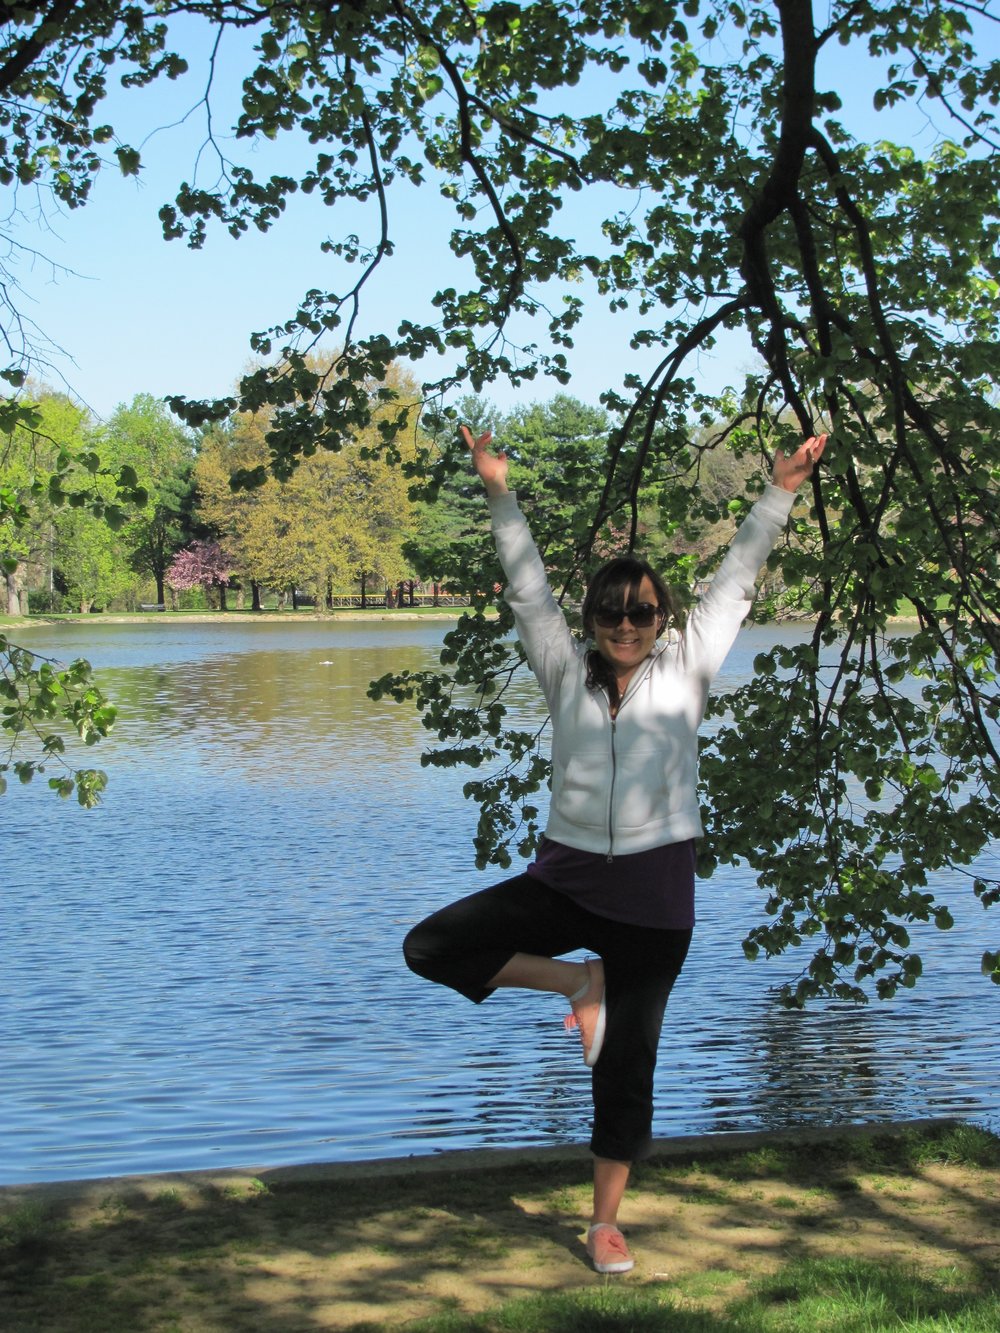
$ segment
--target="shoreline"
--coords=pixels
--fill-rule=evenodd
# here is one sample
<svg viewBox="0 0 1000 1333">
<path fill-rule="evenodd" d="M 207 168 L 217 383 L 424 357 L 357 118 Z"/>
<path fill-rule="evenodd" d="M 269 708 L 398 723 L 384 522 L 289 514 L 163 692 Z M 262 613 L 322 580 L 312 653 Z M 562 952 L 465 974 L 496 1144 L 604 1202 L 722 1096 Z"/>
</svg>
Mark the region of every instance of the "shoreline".
<svg viewBox="0 0 1000 1333">
<path fill-rule="evenodd" d="M 143 613 L 68 613 L 56 615 L 43 614 L 15 617 L 0 615 L 0 634 L 12 629 L 18 630 L 41 626 L 157 624 L 281 623 L 285 624 L 360 621 L 367 623 L 403 621 L 411 624 L 421 622 L 436 623 L 456 621 L 469 608 L 460 607 L 452 609 L 407 610 L 403 609 L 347 609 L 319 612 L 266 611 L 262 612 L 238 611 L 155 612 Z M 813 617 L 789 617 L 761 623 L 785 626 L 794 625 L 810 625 L 815 623 Z M 887 619 L 887 626 L 900 627 L 920 624 L 914 616 L 894 616 Z M 496 610 L 486 611 L 487 619 L 496 618 Z M 751 619 L 744 627 L 759 624 Z"/>
<path fill-rule="evenodd" d="M 760 1333 L 816 1329 L 819 1302 L 825 1328 L 994 1330 L 1000 1323 L 1000 1138 L 960 1121 L 935 1119 L 660 1139 L 651 1158 L 635 1167 L 620 1222 L 637 1264 L 629 1274 L 596 1274 L 584 1246 L 592 1193 L 589 1151 L 581 1144 L 522 1150 L 456 1150 L 424 1157 L 234 1172 L 169 1173 L 0 1190 L 0 1295 L 5 1333 L 126 1333 L 157 1329 L 273 1333 L 320 1328 L 353 1333 L 491 1333 L 501 1330 L 745 1329 Z"/>
<path fill-rule="evenodd" d="M 64 626 L 114 624 L 169 624 L 173 625 L 193 623 L 314 623 L 362 620 L 366 622 L 376 621 L 439 622 L 455 620 L 468 608 L 415 610 L 364 609 L 346 609 L 321 612 L 241 611 L 216 611 L 127 613 L 129 612 L 48 615 L 44 614 L 16 617 L 0 616 L 0 630 L 30 628 L 34 626 Z"/>
<path fill-rule="evenodd" d="M 267 1184 L 348 1184 L 354 1182 L 445 1175 L 450 1177 L 526 1168 L 577 1167 L 591 1159 L 586 1143 L 582 1142 L 520 1148 L 447 1149 L 424 1155 L 264 1166 L 233 1166 L 0 1184 L 0 1205 L 46 1199 L 84 1200 L 103 1197 L 111 1190 L 146 1193 L 168 1188 L 221 1189 L 261 1181 Z M 797 1147 L 871 1138 L 901 1138 L 911 1134 L 937 1134 L 960 1127 L 965 1121 L 947 1116 L 896 1121 L 804 1126 L 775 1130 L 750 1130 L 654 1139 L 649 1157 L 639 1164 L 727 1156 L 767 1147 Z"/>
</svg>

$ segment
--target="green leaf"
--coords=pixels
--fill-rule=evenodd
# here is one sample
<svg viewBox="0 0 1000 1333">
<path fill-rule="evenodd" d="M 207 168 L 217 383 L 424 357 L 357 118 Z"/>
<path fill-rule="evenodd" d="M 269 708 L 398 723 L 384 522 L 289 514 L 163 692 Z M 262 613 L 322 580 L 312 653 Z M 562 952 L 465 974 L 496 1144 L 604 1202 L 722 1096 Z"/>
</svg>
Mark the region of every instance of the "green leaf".
<svg viewBox="0 0 1000 1333">
<path fill-rule="evenodd" d="M 121 172 L 123 176 L 138 175 L 141 164 L 139 152 L 131 147 L 122 146 L 115 149 L 115 153 L 118 160 Z"/>
</svg>

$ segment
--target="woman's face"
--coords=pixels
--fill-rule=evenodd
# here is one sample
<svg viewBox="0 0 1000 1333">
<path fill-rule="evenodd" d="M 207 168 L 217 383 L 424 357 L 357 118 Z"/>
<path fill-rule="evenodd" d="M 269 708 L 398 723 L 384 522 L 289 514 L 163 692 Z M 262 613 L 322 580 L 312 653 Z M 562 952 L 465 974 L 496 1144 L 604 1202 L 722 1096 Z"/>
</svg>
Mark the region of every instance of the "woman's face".
<svg viewBox="0 0 1000 1333">
<path fill-rule="evenodd" d="M 593 636 L 596 649 L 618 676 L 630 674 L 650 653 L 654 645 L 661 622 L 659 618 L 646 628 L 636 628 L 627 617 L 615 628 L 603 628 L 595 622 L 593 626 Z M 656 589 L 648 575 L 644 575 L 639 586 L 638 595 L 627 597 L 626 607 L 640 603 L 657 606 Z"/>
</svg>

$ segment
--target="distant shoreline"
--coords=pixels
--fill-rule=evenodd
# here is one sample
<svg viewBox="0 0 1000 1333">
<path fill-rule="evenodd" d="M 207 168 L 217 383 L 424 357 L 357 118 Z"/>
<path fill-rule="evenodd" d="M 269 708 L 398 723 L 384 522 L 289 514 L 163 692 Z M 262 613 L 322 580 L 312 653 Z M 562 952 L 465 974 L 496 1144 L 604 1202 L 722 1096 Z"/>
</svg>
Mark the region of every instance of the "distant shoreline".
<svg viewBox="0 0 1000 1333">
<path fill-rule="evenodd" d="M 43 614 L 17 617 L 0 616 L 0 632 L 41 626 L 116 625 L 158 623 L 162 624 L 277 623 L 289 624 L 356 621 L 381 622 L 433 623 L 454 621 L 469 608 L 463 607 L 418 610 L 375 608 L 367 609 L 343 609 L 319 612 L 311 611 L 225 611 L 66 614 L 58 615 Z M 894 616 L 887 619 L 887 624 L 896 627 L 920 623 L 915 616 Z M 792 624 L 813 624 L 813 617 L 790 617 L 766 623 L 786 626 Z M 487 618 L 495 618 L 496 612 L 486 611 Z"/>
<path fill-rule="evenodd" d="M 44 614 L 16 617 L 0 616 L 0 630 L 30 628 L 34 626 L 168 623 L 173 625 L 195 623 L 277 623 L 294 624 L 308 622 L 347 621 L 378 621 L 435 622 L 456 620 L 468 607 L 421 610 L 376 608 L 366 609 L 346 609 L 320 612 L 308 611 L 232 611 L 120 613 L 103 613 L 48 615 Z"/>
</svg>

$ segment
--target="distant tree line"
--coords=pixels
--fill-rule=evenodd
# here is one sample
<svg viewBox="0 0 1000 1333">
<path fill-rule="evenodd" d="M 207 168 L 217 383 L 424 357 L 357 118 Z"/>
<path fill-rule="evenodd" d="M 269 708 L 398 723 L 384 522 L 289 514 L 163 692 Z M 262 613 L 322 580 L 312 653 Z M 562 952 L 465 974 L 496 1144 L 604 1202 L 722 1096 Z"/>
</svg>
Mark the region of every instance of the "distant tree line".
<svg viewBox="0 0 1000 1333">
<path fill-rule="evenodd" d="M 435 451 L 417 427 L 418 389 L 406 374 L 391 366 L 384 382 L 370 388 L 377 399 L 372 421 L 334 451 L 317 450 L 282 481 L 271 471 L 271 409 L 238 413 L 197 433 L 180 424 L 163 402 L 141 392 L 102 423 L 64 394 L 38 385 L 28 396 L 34 405 L 31 425 L 18 421 L 0 440 L 0 483 L 12 504 L 23 503 L 25 520 L 3 528 L 4 585 L 0 591 L 0 610 L 10 614 L 138 609 L 147 605 L 228 607 L 227 589 L 239 605 L 260 610 L 267 595 L 330 605 L 334 594 L 352 592 L 383 599 L 386 590 L 420 581 L 432 588 L 469 594 L 469 571 L 482 568 L 489 546 L 481 498 L 466 472 L 439 470 L 411 493 L 416 458 Z M 567 553 L 581 536 L 579 494 L 599 485 L 614 421 L 607 412 L 563 394 L 503 414 L 482 399 L 467 398 L 460 413 L 477 427 L 489 423 L 510 457 L 523 504 L 561 541 L 549 542 L 549 557 L 558 572 L 560 543 Z M 657 485 L 643 491 L 640 533 L 648 551 L 685 584 L 693 578 L 698 558 L 715 548 L 715 525 L 693 511 L 685 531 L 663 525 Z M 747 470 L 729 455 L 708 454 L 701 497 L 711 507 L 743 489 Z M 411 410 L 413 427 L 397 434 L 391 451 L 384 445 L 379 421 Z M 598 555 L 625 543 L 625 531 L 610 521 L 595 547 Z M 122 470 L 136 492 L 128 505 L 117 502 Z"/>
<path fill-rule="evenodd" d="M 371 427 L 344 441 L 340 450 L 311 457 L 285 482 L 267 473 L 270 451 L 264 439 L 270 413 L 239 413 L 198 433 L 182 426 L 163 403 L 142 392 L 101 423 L 66 395 L 43 386 L 29 386 L 6 433 L 0 433 L 0 478 L 7 520 L 0 528 L 4 579 L 0 589 L 0 614 L 58 611 L 136 610 L 145 605 L 226 605 L 226 588 L 259 610 L 263 589 L 284 597 L 304 589 L 320 605 L 334 590 L 383 589 L 414 576 L 403 554 L 403 544 L 414 536 L 417 511 L 396 456 L 389 460 L 379 446 L 377 409 Z M 414 387 L 391 367 L 386 384 L 372 387 L 398 410 Z M 268 476 L 262 484 L 234 490 L 233 476 L 251 477 L 258 468 Z M 118 483 L 123 472 L 133 488 L 128 503 L 122 503 Z"/>
</svg>

